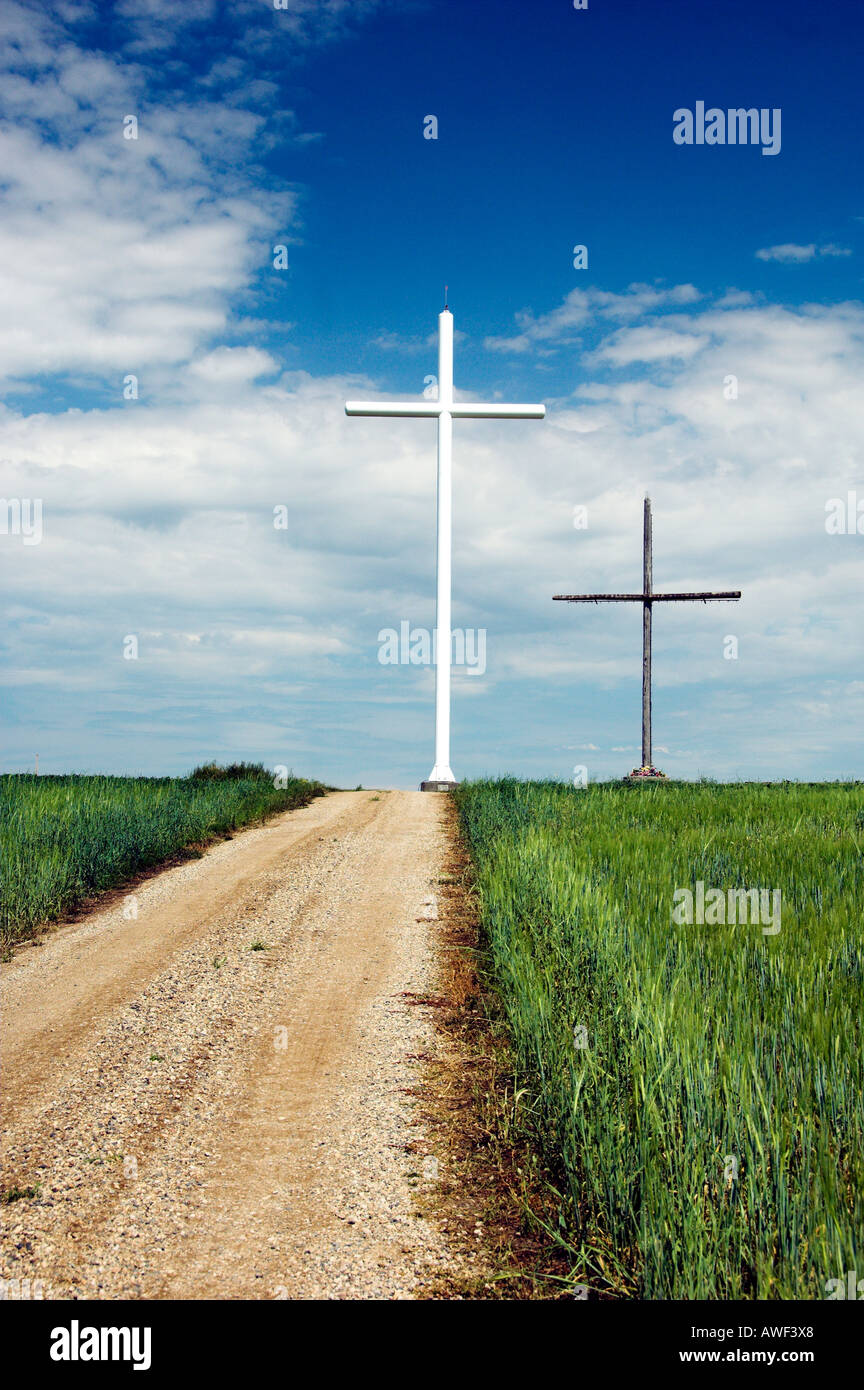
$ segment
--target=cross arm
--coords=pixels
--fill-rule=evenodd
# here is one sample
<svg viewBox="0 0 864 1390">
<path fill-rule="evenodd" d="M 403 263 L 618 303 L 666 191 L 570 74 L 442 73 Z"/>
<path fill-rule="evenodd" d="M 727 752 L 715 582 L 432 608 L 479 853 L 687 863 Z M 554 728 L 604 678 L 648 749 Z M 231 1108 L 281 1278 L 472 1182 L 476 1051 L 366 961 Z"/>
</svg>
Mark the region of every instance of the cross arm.
<svg viewBox="0 0 864 1390">
<path fill-rule="evenodd" d="M 703 592 L 662 594 L 650 593 L 557 595 L 553 596 L 553 601 L 580 602 L 622 602 L 631 601 L 642 602 L 687 601 L 733 601 L 741 598 L 741 591 L 722 591 L 720 592 Z"/>
<path fill-rule="evenodd" d="M 345 407 L 346 415 L 374 416 L 427 417 L 437 417 L 442 410 L 438 402 L 432 402 L 347 401 Z"/>
<path fill-rule="evenodd" d="M 659 594 L 651 593 L 647 596 L 652 602 L 659 601 L 699 601 L 703 602 L 714 601 L 735 601 L 741 598 L 741 591 L 719 591 L 717 592 L 702 592 Z"/>
<path fill-rule="evenodd" d="M 580 602 L 586 603 L 639 601 L 645 601 L 646 595 L 639 593 L 632 594 L 593 594 L 567 595 L 561 594 L 553 596 L 553 601 Z"/>
<path fill-rule="evenodd" d="M 524 403 L 512 404 L 455 402 L 446 407 L 454 418 L 466 418 L 541 419 L 545 418 L 545 405 Z"/>
<path fill-rule="evenodd" d="M 350 401 L 345 404 L 345 413 L 349 415 L 403 417 L 436 417 L 446 410 L 453 418 L 545 419 L 545 404 L 511 404 L 427 401 L 418 402 Z"/>
</svg>

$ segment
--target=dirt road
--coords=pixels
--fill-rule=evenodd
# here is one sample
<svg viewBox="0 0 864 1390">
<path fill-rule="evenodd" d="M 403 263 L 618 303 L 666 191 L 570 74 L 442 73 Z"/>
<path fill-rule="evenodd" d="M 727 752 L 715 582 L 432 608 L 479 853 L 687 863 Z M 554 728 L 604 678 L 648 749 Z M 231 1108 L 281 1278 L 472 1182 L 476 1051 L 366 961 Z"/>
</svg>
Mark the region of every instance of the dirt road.
<svg viewBox="0 0 864 1390">
<path fill-rule="evenodd" d="M 54 1298 L 410 1298 L 433 1271 L 445 1272 L 452 1257 L 437 1223 L 417 1214 L 417 1192 L 434 1189 L 435 1170 L 412 1092 L 421 1062 L 437 1046 L 426 999 L 434 990 L 435 894 L 446 848 L 442 798 L 417 792 L 335 793 L 212 848 L 201 858 L 159 874 L 102 913 L 61 928 L 3 968 L 2 1007 L 5 1237 L 1 1276 Z"/>
</svg>

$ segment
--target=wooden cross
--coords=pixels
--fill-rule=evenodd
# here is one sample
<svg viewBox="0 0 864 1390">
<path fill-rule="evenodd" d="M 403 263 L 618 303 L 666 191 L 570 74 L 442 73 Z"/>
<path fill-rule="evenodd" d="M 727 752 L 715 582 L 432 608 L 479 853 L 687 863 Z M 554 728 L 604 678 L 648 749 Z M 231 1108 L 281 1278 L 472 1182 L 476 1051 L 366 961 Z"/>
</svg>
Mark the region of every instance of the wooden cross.
<svg viewBox="0 0 864 1390">
<path fill-rule="evenodd" d="M 553 600 L 575 603 L 628 602 L 641 602 L 643 606 L 643 668 L 642 691 L 642 764 L 640 769 L 634 771 L 633 776 L 656 777 L 663 776 L 652 765 L 652 605 L 657 602 L 702 601 L 732 601 L 740 599 L 742 591 L 701 592 L 658 594 L 653 591 L 652 560 L 652 518 L 650 497 L 646 496 L 644 502 L 643 555 L 643 589 L 641 593 L 613 594 L 556 595 Z"/>
</svg>

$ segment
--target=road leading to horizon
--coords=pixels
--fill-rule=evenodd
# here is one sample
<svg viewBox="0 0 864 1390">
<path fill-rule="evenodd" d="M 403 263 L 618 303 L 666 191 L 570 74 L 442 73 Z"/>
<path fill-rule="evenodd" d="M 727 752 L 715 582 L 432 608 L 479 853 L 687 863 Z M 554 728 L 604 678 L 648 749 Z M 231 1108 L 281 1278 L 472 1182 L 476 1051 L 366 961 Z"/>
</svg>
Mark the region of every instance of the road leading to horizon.
<svg viewBox="0 0 864 1390">
<path fill-rule="evenodd" d="M 422 1055 L 438 1046 L 425 1000 L 435 990 L 434 896 L 448 846 L 443 798 L 414 792 L 336 792 L 214 847 L 201 858 L 156 874 L 124 898 L 19 950 L 2 975 L 4 1190 L 26 1194 L 6 1205 L 2 1278 L 41 1281 L 45 1297 L 84 1299 L 411 1297 L 429 1276 L 448 1272 L 450 1255 L 438 1224 L 417 1212 L 417 1182 L 423 1187 L 426 1138 L 414 1095 Z"/>
</svg>

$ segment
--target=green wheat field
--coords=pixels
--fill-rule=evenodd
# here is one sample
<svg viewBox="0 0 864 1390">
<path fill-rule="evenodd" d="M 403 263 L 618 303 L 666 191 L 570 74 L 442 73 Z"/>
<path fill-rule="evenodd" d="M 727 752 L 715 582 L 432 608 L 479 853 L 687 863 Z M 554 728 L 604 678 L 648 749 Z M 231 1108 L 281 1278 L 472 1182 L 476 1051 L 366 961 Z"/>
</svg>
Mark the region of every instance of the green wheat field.
<svg viewBox="0 0 864 1390">
<path fill-rule="evenodd" d="M 864 1267 L 864 1050 L 862 1036 L 864 789 L 860 784 L 597 786 L 586 789 L 509 780 L 464 783 L 454 795 L 471 855 L 492 980 L 501 997 L 519 1068 L 523 1110 L 561 1194 L 560 1240 L 590 1295 L 652 1299 L 825 1299 L 826 1281 Z M 700 882 L 718 888 L 763 888 L 782 891 L 781 929 L 768 934 L 758 925 L 678 925 L 672 920 L 673 894 Z"/>
</svg>

